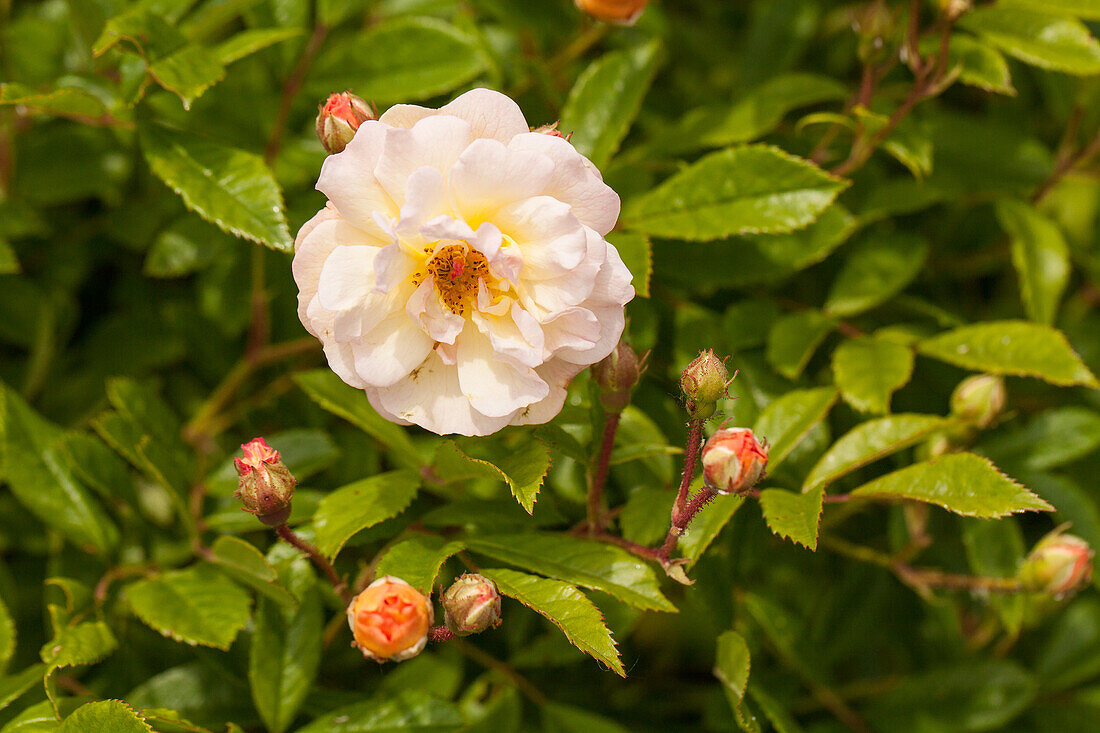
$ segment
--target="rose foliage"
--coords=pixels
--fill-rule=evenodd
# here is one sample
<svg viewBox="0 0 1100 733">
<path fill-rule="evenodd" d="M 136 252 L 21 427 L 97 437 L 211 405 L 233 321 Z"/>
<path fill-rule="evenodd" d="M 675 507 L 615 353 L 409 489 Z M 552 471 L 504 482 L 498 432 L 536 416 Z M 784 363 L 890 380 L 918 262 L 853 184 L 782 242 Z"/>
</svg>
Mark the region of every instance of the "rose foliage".
<svg viewBox="0 0 1100 733">
<path fill-rule="evenodd" d="M 10 0 L 0 3 L 0 733 L 479 731 L 1094 731 L 1100 729 L 1100 600 L 1092 567 L 1100 526 L 1100 10 L 1095 0 L 665 0 Z"/>
</svg>

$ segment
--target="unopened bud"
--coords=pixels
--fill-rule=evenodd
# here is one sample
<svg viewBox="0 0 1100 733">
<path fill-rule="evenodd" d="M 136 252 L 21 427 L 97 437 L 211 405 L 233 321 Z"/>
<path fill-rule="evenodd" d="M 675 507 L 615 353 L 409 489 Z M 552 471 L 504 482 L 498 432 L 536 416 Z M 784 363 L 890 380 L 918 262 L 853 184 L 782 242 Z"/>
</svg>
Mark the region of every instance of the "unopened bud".
<svg viewBox="0 0 1100 733">
<path fill-rule="evenodd" d="M 1076 536 L 1062 533 L 1062 529 L 1056 529 L 1037 543 L 1027 557 L 1020 569 L 1018 579 L 1029 591 L 1047 593 L 1060 599 L 1075 592 L 1088 583 L 1091 576 L 1093 551 L 1086 541 Z"/>
<path fill-rule="evenodd" d="M 1004 382 L 1001 377 L 992 375 L 976 375 L 966 379 L 957 386 L 951 397 L 951 410 L 954 415 L 981 429 L 985 429 L 992 425 L 1004 410 L 1006 395 Z"/>
<path fill-rule="evenodd" d="M 316 132 L 324 148 L 331 154 L 340 153 L 352 139 L 360 125 L 365 121 L 377 119 L 377 115 L 370 105 L 359 97 L 349 92 L 331 94 L 324 104 L 320 107 L 316 122 Z"/>
<path fill-rule="evenodd" d="M 731 380 L 723 361 L 716 356 L 712 349 L 703 350 L 682 372 L 680 383 L 687 400 L 687 409 L 693 419 L 707 419 L 714 414 L 718 399 L 727 396 L 727 388 Z"/>
<path fill-rule="evenodd" d="M 494 582 L 478 574 L 464 574 L 451 585 L 441 598 L 446 625 L 458 637 L 482 632 L 489 628 L 498 626 L 501 621 L 501 598 Z"/>
<path fill-rule="evenodd" d="M 286 466 L 281 462 L 279 452 L 268 445 L 262 436 L 241 446 L 244 458 L 234 457 L 234 462 L 239 478 L 238 490 L 233 494 L 242 501 L 244 511 L 253 514 L 267 526 L 278 526 L 284 524 L 291 512 L 291 501 L 297 481 Z"/>
<path fill-rule="evenodd" d="M 434 612 L 430 600 L 403 580 L 392 576 L 385 576 L 376 580 L 352 600 L 347 609 L 348 622 L 354 637 L 353 646 L 358 647 L 365 657 L 381 662 L 407 660 L 419 654 L 427 644 L 428 632 L 434 619 Z"/>
<path fill-rule="evenodd" d="M 619 25 L 633 25 L 648 4 L 649 0 L 574 0 L 576 6 L 585 13 L 598 20 Z"/>
<path fill-rule="evenodd" d="M 768 460 L 767 444 L 758 441 L 752 430 L 745 428 L 718 429 L 703 446 L 702 459 L 705 480 L 708 486 L 722 494 L 739 494 L 749 490 L 757 483 L 763 474 Z"/>
<path fill-rule="evenodd" d="M 621 340 L 612 352 L 602 360 L 591 367 L 593 377 L 600 389 L 600 401 L 605 409 L 612 412 L 621 412 L 629 404 L 631 392 L 645 370 L 646 356 L 640 359 L 631 347 Z"/>
</svg>

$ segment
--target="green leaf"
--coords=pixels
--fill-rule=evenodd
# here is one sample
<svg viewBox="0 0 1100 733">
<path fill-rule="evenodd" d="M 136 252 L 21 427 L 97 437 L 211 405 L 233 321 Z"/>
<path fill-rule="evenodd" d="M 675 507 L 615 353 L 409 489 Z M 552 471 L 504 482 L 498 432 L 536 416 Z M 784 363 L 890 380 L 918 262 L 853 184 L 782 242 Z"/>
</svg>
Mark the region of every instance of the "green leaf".
<svg viewBox="0 0 1100 733">
<path fill-rule="evenodd" d="M 953 424 L 951 420 L 933 415 L 909 414 L 898 414 L 871 420 L 861 423 L 837 440 L 812 468 L 803 485 L 803 492 L 826 486 L 845 475 L 884 457 L 914 445 L 935 433 Z"/>
<path fill-rule="evenodd" d="M 13 274 L 19 274 L 22 270 L 16 254 L 9 242 L 0 236 L 0 275 Z M 646 285 L 648 288 L 648 279 Z"/>
<path fill-rule="evenodd" d="M 637 115 L 644 97 L 657 71 L 661 55 L 661 47 L 658 41 L 652 40 L 631 48 L 608 52 L 590 64 L 578 77 L 562 110 L 559 128 L 565 134 L 571 133 L 570 142 L 599 168 L 603 168 L 615 153 Z"/>
<path fill-rule="evenodd" d="M 449 482 L 469 478 L 492 478 L 505 481 L 522 507 L 531 515 L 540 489 L 550 466 L 549 447 L 538 438 L 526 437 L 516 444 L 510 444 L 500 441 L 462 440 L 462 448 L 452 439 L 439 444 L 432 465 L 433 474 Z M 466 454 L 463 449 L 475 453 L 475 457 Z"/>
<path fill-rule="evenodd" d="M 717 640 L 716 658 L 713 673 L 723 685 L 731 698 L 739 702 L 744 698 L 750 671 L 750 655 L 748 647 L 743 637 L 736 631 L 730 630 L 722 633 Z"/>
<path fill-rule="evenodd" d="M 719 147 L 751 141 L 771 131 L 794 109 L 823 102 L 843 100 L 849 93 L 844 85 L 829 77 L 806 73 L 792 73 L 773 77 L 748 92 L 732 106 L 709 106 L 692 110 L 676 125 L 667 137 L 668 144 L 674 150 L 690 150 L 699 147 Z"/>
<path fill-rule="evenodd" d="M 190 110 L 192 103 L 209 88 L 225 77 L 225 69 L 215 52 L 198 45 L 189 45 L 150 64 L 148 68 L 149 73 L 160 86 L 178 95 L 185 110 Z"/>
<path fill-rule="evenodd" d="M 526 533 L 468 538 L 465 543 L 470 550 L 524 569 L 584 587 L 602 591 L 624 602 L 641 609 L 676 612 L 676 607 L 661 593 L 656 575 L 650 565 L 621 548 L 612 545 L 560 534 L 538 533 Z"/>
<path fill-rule="evenodd" d="M 982 37 L 1008 54 L 1024 62 L 1041 68 L 1079 75 L 1090 75 L 1100 73 L 1100 46 L 1084 24 L 1072 18 L 1015 7 L 981 7 L 960 17 L 960 25 Z"/>
<path fill-rule="evenodd" d="M 816 551 L 819 522 L 823 505 L 823 488 L 819 487 L 802 494 L 779 489 L 767 489 L 762 492 L 759 499 L 764 518 L 773 533 Z"/>
<path fill-rule="evenodd" d="M 859 314 L 886 301 L 902 290 L 920 272 L 926 258 L 928 249 L 927 242 L 919 236 L 895 233 L 888 236 L 870 236 L 853 249 L 834 281 L 825 306 L 825 313 L 845 317 Z"/>
<path fill-rule="evenodd" d="M 823 420 L 837 399 L 838 393 L 832 386 L 813 389 L 791 391 L 768 405 L 758 418 L 753 429 L 758 439 L 767 439 L 769 446 L 768 470 L 772 473 L 814 426 Z"/>
<path fill-rule="evenodd" d="M 1090 20 L 1100 20 L 1100 0 L 1000 0 L 1000 5 L 1004 7 L 1012 7 L 1029 8 L 1054 14 L 1072 16 Z"/>
<path fill-rule="evenodd" d="M 392 546 L 380 559 L 375 569 L 376 577 L 390 575 L 400 578 L 426 595 L 430 595 L 439 572 L 446 560 L 466 547 L 463 541 L 448 541 L 442 537 L 434 535 L 415 535 Z"/>
<path fill-rule="evenodd" d="M 833 352 L 832 365 L 834 380 L 844 398 L 853 408 L 865 412 L 884 413 L 889 412 L 891 395 L 908 383 L 912 373 L 915 358 L 912 350 L 907 346 L 883 339 L 865 337 L 845 341 Z"/>
<path fill-rule="evenodd" d="M 49 92 L 37 92 L 21 84 L 15 83 L 1 83 L 0 88 L 0 106 L 8 105 L 25 107 L 43 113 L 58 116 L 69 116 L 93 118 L 99 117 L 106 112 L 106 108 L 100 99 L 82 88 L 60 86 Z"/>
<path fill-rule="evenodd" d="M 42 684 L 43 676 L 49 671 L 48 664 L 35 664 L 16 673 L 6 676 L 0 677 L 0 710 L 2 710 L 28 691 L 31 687 Z"/>
<path fill-rule="evenodd" d="M 541 707 L 542 726 L 541 733 L 628 733 L 628 729 L 608 718 L 588 710 L 557 703 L 547 703 Z"/>
<path fill-rule="evenodd" d="M 123 42 L 133 46 L 136 51 L 146 59 L 160 58 L 177 49 L 185 43 L 185 39 L 175 27 L 143 3 L 136 3 L 120 14 L 109 19 L 92 48 L 94 56 L 100 56 L 113 47 Z"/>
<path fill-rule="evenodd" d="M 237 537 L 225 535 L 218 538 L 211 547 L 211 555 L 206 558 L 236 580 L 254 589 L 280 605 L 292 607 L 298 605 L 294 596 L 279 583 L 276 572 L 259 550 L 249 543 Z"/>
<path fill-rule="evenodd" d="M 367 478 L 342 487 L 323 498 L 313 518 L 317 546 L 326 557 L 333 559 L 349 539 L 358 532 L 399 514 L 406 509 L 415 497 L 420 485 L 420 476 L 410 471 L 392 471 Z"/>
<path fill-rule="evenodd" d="M 614 641 L 599 611 L 594 604 L 573 586 L 560 581 L 546 579 L 506 569 L 480 569 L 480 574 L 494 581 L 502 594 L 515 599 L 547 618 L 563 632 L 572 644 L 612 669 L 617 675 L 626 676 Z"/>
<path fill-rule="evenodd" d="M 424 463 L 422 458 L 404 430 L 399 426 L 379 416 L 370 405 L 365 393 L 346 384 L 336 375 L 328 369 L 318 369 L 294 375 L 295 382 L 315 402 L 324 409 L 352 423 L 390 450 L 398 464 L 410 468 L 418 468 Z"/>
<path fill-rule="evenodd" d="M 1054 510 L 1049 504 L 997 470 L 989 460 L 971 453 L 958 453 L 941 457 L 935 460 L 916 464 L 889 474 L 864 485 L 852 492 L 853 496 L 868 498 L 887 498 L 906 499 L 935 504 L 960 515 L 982 518 L 996 518 L 1019 512 Z"/>
<path fill-rule="evenodd" d="M 991 92 L 1012 96 L 1016 95 L 1008 65 L 1003 55 L 994 48 L 971 36 L 960 33 L 952 33 L 950 41 L 948 69 L 959 69 L 959 82 Z M 930 36 L 921 42 L 920 49 L 926 55 L 936 52 L 939 44 L 939 38 Z"/>
<path fill-rule="evenodd" d="M 918 342 L 917 347 L 921 354 L 968 369 L 1001 375 L 1030 376 L 1061 386 L 1081 385 L 1096 388 L 1100 385 L 1069 344 L 1061 332 L 1047 326 L 1021 321 L 988 321 L 961 327 Z"/>
<path fill-rule="evenodd" d="M 296 733 L 397 733 L 405 731 L 412 733 L 444 733 L 464 728 L 464 721 L 457 708 L 450 703 L 418 689 L 409 689 L 396 694 L 389 694 L 342 707 L 316 719 L 304 727 L 298 729 Z"/>
<path fill-rule="evenodd" d="M 270 46 L 302 35 L 303 31 L 299 28 L 287 27 L 289 28 L 263 28 L 246 30 L 236 34 L 218 45 L 214 53 L 220 64 L 227 65 Z"/>
<path fill-rule="evenodd" d="M 249 649 L 249 667 L 248 674 L 253 700 L 268 730 L 274 733 L 283 733 L 291 724 L 314 683 L 321 662 L 323 615 L 320 599 L 316 591 L 311 589 L 306 592 L 298 609 L 285 609 L 263 599 L 258 606 Z"/>
<path fill-rule="evenodd" d="M 224 254 L 231 239 L 200 218 L 188 215 L 181 218 L 158 234 L 146 256 L 143 273 L 152 277 L 171 278 L 184 276 L 208 266 L 220 255 Z"/>
<path fill-rule="evenodd" d="M 141 125 L 139 130 L 144 156 L 154 173 L 182 197 L 186 206 L 226 232 L 263 244 L 280 251 L 290 251 L 293 246 L 284 211 L 281 190 L 261 156 L 156 125 Z"/>
<path fill-rule="evenodd" d="M 155 578 L 138 581 L 126 587 L 125 594 L 134 613 L 144 622 L 165 636 L 190 645 L 201 645 L 227 650 L 250 618 L 250 599 L 247 593 L 215 569 L 206 565 L 199 565 L 187 569 L 168 572 Z"/>
<path fill-rule="evenodd" d="M 764 716 L 772 726 L 776 733 L 803 733 L 803 729 L 780 703 L 758 685 L 754 684 L 748 691 L 748 695 L 759 707 Z"/>
<path fill-rule="evenodd" d="M 678 539 L 678 548 L 681 556 L 689 561 L 688 568 L 698 560 L 743 503 L 744 498 L 733 494 L 716 497 L 698 513 L 683 535 Z M 702 486 L 701 478 L 692 483 L 695 491 Z"/>
<path fill-rule="evenodd" d="M 64 626 L 58 629 L 54 638 L 43 646 L 40 651 L 41 660 L 50 665 L 50 670 L 71 666 L 93 664 L 108 656 L 119 646 L 110 628 L 102 621 L 79 623 L 73 626 Z"/>
<path fill-rule="evenodd" d="M 367 31 L 330 45 L 314 65 L 307 80 L 307 88 L 315 91 L 315 97 L 322 99 L 333 90 L 351 88 L 362 97 L 381 104 L 418 100 L 440 95 L 464 85 L 486 70 L 487 61 L 476 40 L 448 23 L 431 18 L 406 18 L 386 20 Z"/>
<path fill-rule="evenodd" d="M 779 373 L 791 380 L 797 379 L 809 362 L 817 348 L 832 331 L 836 325 L 834 320 L 814 309 L 809 309 L 789 314 L 775 321 L 768 333 L 766 351 L 766 359 Z"/>
<path fill-rule="evenodd" d="M 80 707 L 62 722 L 59 733 L 152 733 L 152 729 L 147 722 L 125 703 L 119 700 L 108 700 L 97 702 L 90 702 Z"/>
<path fill-rule="evenodd" d="M 1037 687 L 1036 679 L 1015 662 L 1004 660 L 992 660 L 980 662 L 958 664 L 948 668 L 930 670 L 906 679 L 884 695 L 877 697 L 869 707 L 869 719 L 875 729 L 890 729 L 899 721 L 926 720 L 928 730 L 951 730 L 962 731 L 1007 730 L 1006 725 L 1028 707 L 1035 695 Z"/>
<path fill-rule="evenodd" d="M 632 283 L 638 296 L 649 298 L 650 294 L 649 288 L 653 266 L 650 238 L 642 234 L 620 231 L 616 230 L 608 234 L 607 241 L 614 246 L 633 277 Z"/>
<path fill-rule="evenodd" d="M 771 146 L 754 145 L 733 148 L 709 154 L 627 205 L 622 218 L 623 225 L 636 231 L 674 239 L 705 241 L 743 234 L 790 232 L 807 226 L 817 219 L 847 185 L 807 162 Z"/>
<path fill-rule="evenodd" d="M 1029 205 L 1015 200 L 1003 199 L 997 202 L 996 211 L 999 222 L 1010 237 L 1013 264 L 1019 277 L 1021 297 L 1026 311 L 1031 320 L 1047 325 L 1053 324 L 1070 275 L 1069 248 L 1062 233 L 1056 225 Z"/>
<path fill-rule="evenodd" d="M 16 643 L 16 628 L 9 610 L 1 597 L 0 599 L 0 673 L 4 670 L 15 651 Z"/>
<path fill-rule="evenodd" d="M 13 390 L 0 383 L 0 425 L 2 469 L 0 475 L 5 478 L 12 493 L 27 510 L 82 549 L 100 553 L 116 545 L 119 537 L 117 528 L 87 489 L 73 476 L 59 450 L 64 434 L 37 414 Z"/>
<path fill-rule="evenodd" d="M 1085 407 L 1073 405 L 1065 407 L 1050 408 L 1033 418 L 1023 430 L 1001 436 L 984 442 L 981 451 L 1014 466 L 1021 463 L 1029 469 L 1045 470 L 1058 467 L 1088 457 L 1100 447 L 1100 414 Z"/>
</svg>

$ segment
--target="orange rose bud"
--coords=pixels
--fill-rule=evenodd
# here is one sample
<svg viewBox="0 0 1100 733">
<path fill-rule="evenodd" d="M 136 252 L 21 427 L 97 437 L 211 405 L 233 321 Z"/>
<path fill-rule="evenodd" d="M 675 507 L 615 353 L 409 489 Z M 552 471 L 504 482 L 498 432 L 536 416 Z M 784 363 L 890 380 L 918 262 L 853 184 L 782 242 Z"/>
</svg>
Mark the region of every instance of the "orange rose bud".
<svg viewBox="0 0 1100 733">
<path fill-rule="evenodd" d="M 290 471 L 281 461 L 279 452 L 268 445 L 263 437 L 259 437 L 241 446 L 244 458 L 234 457 L 234 462 L 239 478 L 238 490 L 233 494 L 242 501 L 244 511 L 253 514 L 267 526 L 278 526 L 284 524 L 291 511 L 291 501 L 297 481 Z"/>
<path fill-rule="evenodd" d="M 331 94 L 325 104 L 320 107 L 316 123 L 316 132 L 324 148 L 331 154 L 342 152 L 360 126 L 364 121 L 377 119 L 377 115 L 370 105 L 359 97 L 349 92 Z"/>
<path fill-rule="evenodd" d="M 609 23 L 624 25 L 633 25 L 648 4 L 649 0 L 574 0 L 576 6 L 585 13 L 594 18 Z"/>
<path fill-rule="evenodd" d="M 1064 528 L 1059 528 L 1047 535 L 1036 544 L 1021 566 L 1018 577 L 1023 586 L 1031 591 L 1051 594 L 1056 598 L 1061 598 L 1072 594 L 1087 584 L 1091 577 L 1093 550 L 1086 541 L 1076 536 L 1062 533 Z"/>
<path fill-rule="evenodd" d="M 768 460 L 767 446 L 757 440 L 752 430 L 745 428 L 718 429 L 703 447 L 702 460 L 706 484 L 721 494 L 742 493 L 752 488 L 763 474 Z"/>
<path fill-rule="evenodd" d="M 365 657 L 381 662 L 406 660 L 416 656 L 424 649 L 435 616 L 430 600 L 403 580 L 392 576 L 385 576 L 376 580 L 351 601 L 347 609 L 348 621 L 354 637 L 353 645 L 360 649 Z"/>
</svg>

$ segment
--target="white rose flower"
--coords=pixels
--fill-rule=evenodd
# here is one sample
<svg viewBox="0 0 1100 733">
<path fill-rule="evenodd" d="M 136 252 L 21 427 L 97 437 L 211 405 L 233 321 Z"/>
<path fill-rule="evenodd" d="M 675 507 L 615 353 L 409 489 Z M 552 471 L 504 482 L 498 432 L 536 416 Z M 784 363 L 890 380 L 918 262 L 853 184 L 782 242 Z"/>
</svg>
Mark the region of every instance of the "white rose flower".
<svg viewBox="0 0 1100 733">
<path fill-rule="evenodd" d="M 614 247 L 603 239 L 618 217 L 620 200 L 592 164 L 560 136 L 531 132 L 518 106 L 504 94 L 476 88 L 437 110 L 397 104 L 375 121 L 364 121 L 344 151 L 325 160 L 317 185 L 330 202 L 298 232 L 293 263 L 301 322 L 322 342 L 330 367 L 348 384 L 363 389 L 377 412 L 396 423 L 416 424 L 438 434 L 487 435 L 509 424 L 544 423 L 560 412 L 569 382 L 580 370 L 610 354 L 624 328 L 624 305 L 634 297 L 630 274 Z"/>
</svg>

